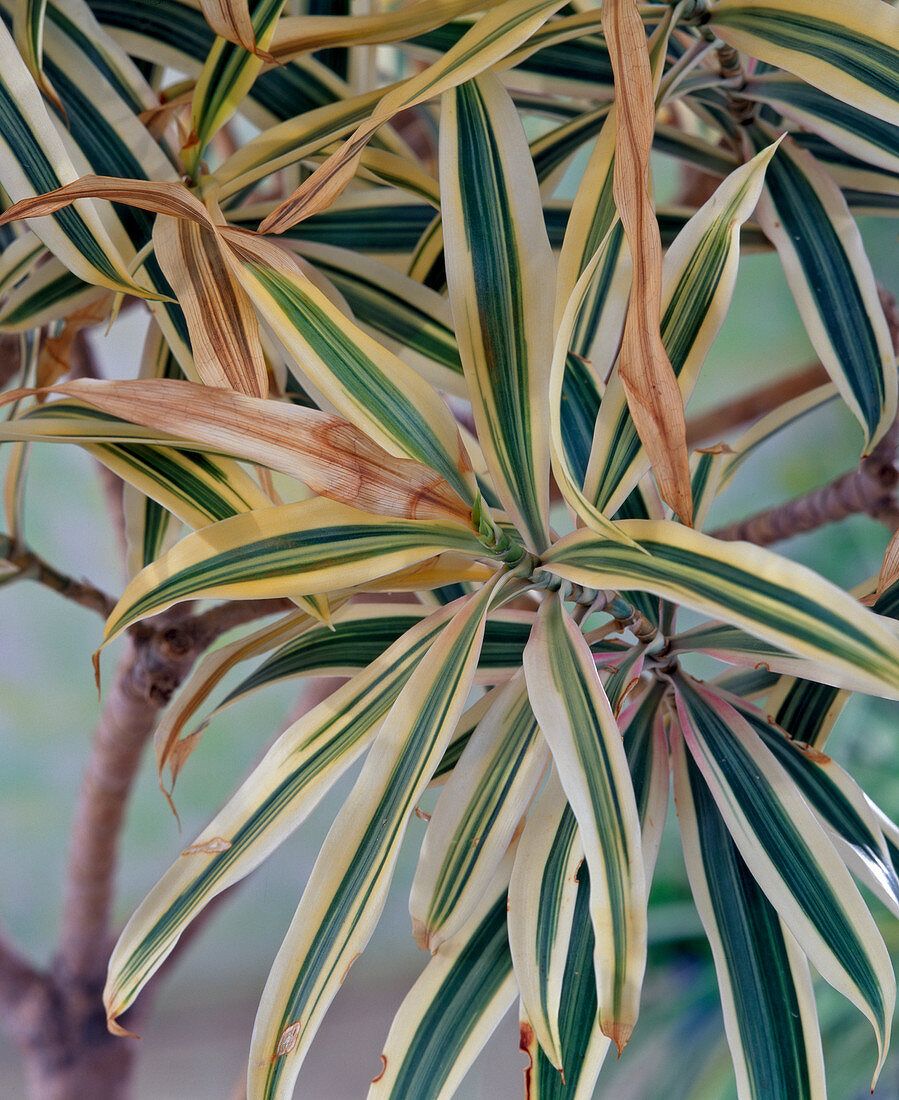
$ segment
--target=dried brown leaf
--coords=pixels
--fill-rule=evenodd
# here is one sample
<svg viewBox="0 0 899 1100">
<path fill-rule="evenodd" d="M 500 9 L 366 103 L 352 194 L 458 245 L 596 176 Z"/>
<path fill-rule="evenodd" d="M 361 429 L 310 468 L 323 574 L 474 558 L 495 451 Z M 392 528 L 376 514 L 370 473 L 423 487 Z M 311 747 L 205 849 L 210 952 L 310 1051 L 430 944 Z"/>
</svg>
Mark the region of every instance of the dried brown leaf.
<svg viewBox="0 0 899 1100">
<path fill-rule="evenodd" d="M 153 240 L 157 259 L 185 314 L 197 371 L 202 381 L 210 386 L 225 388 L 253 397 L 264 397 L 268 390 L 267 370 L 259 338 L 257 318 L 249 297 L 231 270 L 228 247 L 223 245 L 216 230 L 193 221 L 159 214 L 154 227 Z"/>
<path fill-rule="evenodd" d="M 212 219 L 203 204 L 182 185 L 177 183 L 122 179 L 111 177 L 88 175 L 49 193 L 20 200 L 0 215 L 0 225 L 19 219 L 50 215 L 80 199 L 97 198 L 118 202 L 145 210 L 191 220 L 212 227 Z"/>
<path fill-rule="evenodd" d="M 241 459 L 259 463 L 298 478 L 316 493 L 371 513 L 409 518 L 452 520 L 470 525 L 470 510 L 445 479 L 417 461 L 392 457 L 351 423 L 333 414 L 182 381 L 155 379 L 111 382 L 86 379 L 60 384 L 53 392 L 68 394 L 110 414 L 166 434 L 178 436 Z"/>
<path fill-rule="evenodd" d="M 275 60 L 271 54 L 257 47 L 255 36 L 247 0 L 200 0 L 200 6 L 207 22 L 216 35 L 242 47 L 262 60 L 271 63 Z"/>
<path fill-rule="evenodd" d="M 661 241 L 649 186 L 649 161 L 655 118 L 655 98 L 645 31 L 634 0 L 603 0 L 602 24 L 614 71 L 617 116 L 613 192 L 633 259 L 633 279 L 618 368 L 634 424 L 652 464 L 663 497 L 685 523 L 692 524 L 692 501 L 682 395 L 660 336 L 661 280 Z"/>
<path fill-rule="evenodd" d="M 36 380 L 39 387 L 50 386 L 71 370 L 71 356 L 76 337 L 83 330 L 108 320 L 113 299 L 113 292 L 104 292 L 94 301 L 78 310 L 74 311 L 65 318 L 63 328 L 56 336 L 46 339 L 41 347 L 36 372 Z"/>
</svg>

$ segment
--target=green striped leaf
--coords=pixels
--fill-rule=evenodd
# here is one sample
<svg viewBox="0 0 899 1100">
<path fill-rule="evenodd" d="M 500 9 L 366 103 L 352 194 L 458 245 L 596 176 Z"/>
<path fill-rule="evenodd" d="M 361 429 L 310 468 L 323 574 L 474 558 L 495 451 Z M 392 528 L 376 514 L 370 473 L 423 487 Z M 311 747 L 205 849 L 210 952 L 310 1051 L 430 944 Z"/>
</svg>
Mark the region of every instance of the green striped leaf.
<svg viewBox="0 0 899 1100">
<path fill-rule="evenodd" d="M 748 543 L 725 543 L 667 521 L 621 520 L 620 529 L 639 543 L 640 550 L 605 540 L 586 530 L 572 533 L 557 542 L 544 557 L 544 569 L 588 587 L 644 590 L 736 625 L 768 642 L 820 664 L 821 678 L 838 686 L 846 685 L 890 698 L 899 698 L 899 642 L 878 618 L 838 588 L 805 567 Z"/>
<path fill-rule="evenodd" d="M 264 58 L 218 36 L 207 58 L 195 87 L 191 110 L 191 133 L 184 150 L 185 164 L 189 174 L 195 174 L 209 141 L 240 105 L 264 65 Z M 250 6 L 250 13 L 257 49 L 264 52 L 270 44 L 285 0 L 255 0 Z"/>
<path fill-rule="evenodd" d="M 31 273 L 41 258 L 47 255 L 46 248 L 37 236 L 29 230 L 5 245 L 0 252 L 0 294 L 5 295 L 27 275 Z"/>
<path fill-rule="evenodd" d="M 787 138 L 768 170 L 765 191 L 759 203 L 758 220 L 775 245 L 802 319 L 817 354 L 865 432 L 865 452 L 876 443 L 895 419 L 897 403 L 896 359 L 872 270 L 857 227 L 837 186 L 809 153 L 798 148 Z M 759 122 L 745 132 L 755 148 L 768 141 L 773 130 Z"/>
<path fill-rule="evenodd" d="M 322 498 L 245 513 L 224 520 L 184 539 L 163 558 L 145 569 L 129 584 L 107 623 L 107 643 L 131 623 L 185 599 L 202 597 L 257 598 L 323 593 L 385 576 L 447 550 L 483 556 L 483 548 L 472 532 L 456 524 L 381 519 Z"/>
<path fill-rule="evenodd" d="M 66 268 L 64 264 L 54 256 L 49 256 L 46 261 L 29 273 L 18 286 L 9 293 L 0 309 L 0 328 L 4 331 L 27 331 L 64 318 L 98 300 L 107 293 L 107 289 L 85 282 Z M 41 245 L 42 254 L 47 254 Z"/>
<path fill-rule="evenodd" d="M 828 674 L 827 665 L 800 657 L 729 624 L 717 622 L 711 622 L 681 633 L 671 639 L 672 652 L 702 652 L 726 662 L 782 674 L 786 676 L 799 676 L 811 681 L 819 677 L 826 678 Z M 825 692 L 834 693 L 838 689 L 817 683 L 815 687 Z M 864 680 L 859 680 L 856 685 L 857 689 L 864 690 Z"/>
<path fill-rule="evenodd" d="M 619 247 L 621 239 L 617 232 L 620 227 L 616 222 L 606 233 L 575 285 L 557 325 L 549 383 L 549 433 L 553 474 L 566 502 L 576 515 L 593 529 L 616 540 L 623 538 L 620 529 L 610 522 L 581 490 L 580 485 L 588 466 L 596 417 L 589 414 L 602 406 L 600 395 L 604 390 L 586 363 L 580 363 L 568 350 L 581 305 L 597 275 L 605 267 L 608 254 Z M 586 403 L 581 405 L 577 398 L 586 398 Z"/>
<path fill-rule="evenodd" d="M 466 502 L 474 502 L 474 480 L 453 416 L 438 393 L 409 367 L 353 324 L 315 287 L 285 251 L 272 243 L 258 240 L 249 245 L 245 237 L 236 238 L 231 230 L 226 236 L 240 259 L 239 278 L 257 308 L 297 361 L 303 373 L 327 393 L 332 404 L 391 454 L 415 459 L 441 474 Z"/>
<path fill-rule="evenodd" d="M 578 822 L 588 866 L 592 868 L 591 915 L 596 936 L 595 966 L 601 1030 L 623 1050 L 636 1020 L 646 954 L 646 887 L 636 803 L 618 725 L 601 685 L 588 644 L 563 607 L 557 594 L 545 598 L 523 658 L 531 705 L 553 755 L 567 797 Z"/>
<path fill-rule="evenodd" d="M 693 216 L 664 255 L 662 278 L 661 337 L 685 401 L 691 393 L 700 368 L 728 312 L 739 261 L 739 228 L 755 207 L 767 169 L 776 146 L 772 145 L 729 175 L 708 202 Z M 602 511 L 615 512 L 650 465 L 628 410 L 624 388 L 615 370 L 610 379 L 597 417 L 593 449 L 584 486 L 584 495 Z"/>
<path fill-rule="evenodd" d="M 495 76 L 485 74 L 447 93 L 442 105 L 440 160 L 447 279 L 459 345 L 480 442 L 500 501 L 532 549 L 539 551 L 548 546 L 549 452 L 545 397 L 551 353 L 551 304 L 543 290 L 553 275 L 553 258 L 543 222 L 539 191 L 524 132 L 512 101 Z"/>
<path fill-rule="evenodd" d="M 367 1100 L 450 1100 L 482 1046 L 513 1002 L 517 991 L 510 958 L 506 927 L 506 888 L 514 852 L 512 848 L 465 925 L 452 938 L 442 943 L 403 1001 L 393 1021 L 382 1054 L 382 1073 L 373 1080 Z"/>
<path fill-rule="evenodd" d="M 50 191 L 75 180 L 78 175 L 48 114 L 32 77 L 21 58 L 5 25 L 0 20 L 0 50 L 5 58 L 0 86 L 0 182 L 13 202 Z M 92 205 L 82 204 L 77 210 L 73 207 L 58 211 L 51 219 L 35 222 L 33 229 L 45 245 L 75 274 L 87 282 L 146 298 L 149 292 L 136 285 L 129 275 L 123 254 L 129 251 L 126 238 L 110 230 Z"/>
<path fill-rule="evenodd" d="M 410 896 L 413 932 L 420 946 L 433 952 L 465 924 L 497 870 L 546 768 L 548 754 L 529 703 L 521 669 L 497 694 L 494 703 L 468 741 L 434 808 L 422 846 Z"/>
<path fill-rule="evenodd" d="M 289 1097 L 309 1045 L 349 966 L 364 948 L 380 916 L 412 807 L 427 785 L 449 741 L 472 682 L 486 615 L 497 585 L 494 581 L 453 608 L 455 614 L 408 680 L 380 730 L 353 789 L 326 837 L 263 992 L 251 1045 L 247 1092 L 265 1100 Z"/>
<path fill-rule="evenodd" d="M 822 976 L 866 1015 L 874 1028 L 879 1053 L 875 1081 L 886 1055 L 895 998 L 895 980 L 884 942 L 850 875 L 805 800 L 784 769 L 742 716 L 713 692 L 681 677 L 675 683 L 680 726 L 687 746 L 750 873 Z"/>
<path fill-rule="evenodd" d="M 370 665 L 291 726 L 280 736 L 248 779 L 186 852 L 177 859 L 135 911 L 112 953 L 104 999 L 110 1020 L 123 1013 L 174 947 L 183 930 L 213 897 L 248 873 L 300 825 L 326 792 L 366 749 L 414 669 L 459 608 L 452 606 L 438 609 Z"/>
<path fill-rule="evenodd" d="M 385 92 L 380 88 L 336 101 L 292 117 L 277 125 L 269 126 L 233 153 L 212 173 L 205 187 L 222 204 L 272 173 L 298 163 L 305 157 L 318 152 L 351 130 L 368 115 Z"/>
<path fill-rule="evenodd" d="M 615 110 L 611 108 L 591 154 L 572 204 L 560 255 L 556 291 L 554 330 L 559 334 L 565 311 L 580 279 L 605 240 L 604 252 L 585 289 L 584 298 L 574 318 L 568 341 L 569 350 L 593 363 L 599 377 L 606 379 L 614 363 L 623 330 L 631 277 L 631 259 L 623 228 L 619 222 L 612 192 L 616 125 Z"/>
<path fill-rule="evenodd" d="M 576 820 L 563 790 L 556 767 L 552 767 L 547 783 L 528 817 L 521 837 L 509 887 L 508 914 L 509 940 L 522 1006 L 534 1040 L 557 1073 L 564 1061 L 560 1028 L 560 1008 L 564 975 L 580 872 L 584 855 Z M 592 1027 L 595 1023 L 596 982 L 593 971 L 593 939 L 591 926 L 591 947 L 587 968 L 594 1006 Z M 600 1044 L 604 1051 L 611 1042 L 603 1035 Z"/>
<path fill-rule="evenodd" d="M 138 116 L 143 110 L 157 106 L 158 100 L 132 61 L 101 28 L 86 5 L 78 0 L 50 0 L 47 9 L 44 64 L 67 109 L 68 131 L 84 160 L 81 170 L 107 176 L 171 182 L 179 179 L 171 151 L 152 137 Z M 122 238 L 121 253 L 130 262 L 151 238 L 152 220 L 143 211 L 101 204 L 97 207 L 104 224 Z M 186 326 L 180 306 L 174 301 L 161 301 L 150 306 L 184 372 L 192 377 L 193 367 Z M 168 296 L 171 291 L 152 253 L 135 273 L 161 295 Z"/>
<path fill-rule="evenodd" d="M 336 286 L 351 308 L 356 320 L 394 343 L 392 350 L 436 387 L 459 397 L 467 397 L 468 393 L 453 327 L 451 308 L 446 298 L 384 263 L 350 250 L 309 242 L 297 242 L 294 247 L 299 254 L 308 259 Z"/>
<path fill-rule="evenodd" d="M 877 116 L 866 113 L 804 81 L 781 73 L 766 73 L 742 85 L 739 96 L 768 104 L 793 121 L 867 164 L 878 166 L 888 172 L 899 172 L 899 125 L 889 123 Z"/>
<path fill-rule="evenodd" d="M 729 448 L 720 446 L 695 451 L 690 457 L 691 481 L 691 491 L 694 504 L 694 527 L 700 531 L 705 525 L 709 511 L 718 493 L 719 484 L 723 469 L 729 458 Z"/>
<path fill-rule="evenodd" d="M 793 73 L 817 87 L 866 112 L 899 125 L 899 11 L 879 0 L 856 0 L 850 5 L 834 0 L 718 0 L 711 14 L 710 26 L 714 33 L 734 48 Z"/>
<path fill-rule="evenodd" d="M 595 981 L 593 977 L 594 936 L 589 914 L 589 878 L 574 818 L 554 771 L 524 829 L 510 886 L 509 899 L 510 944 L 522 998 L 522 1044 L 531 1056 L 529 1097 L 589 1100 L 609 1044 L 598 1027 Z M 622 718 L 624 743 L 641 824 L 644 864 L 649 878 L 656 858 L 667 811 L 669 779 L 667 745 L 658 707 L 666 687 L 659 683 Z"/>
<path fill-rule="evenodd" d="M 852 871 L 874 890 L 895 914 L 899 916 L 899 879 L 894 868 L 878 821 L 865 795 L 847 773 L 828 756 L 811 746 L 792 739 L 757 708 L 731 697 L 728 701 L 742 714 L 792 778 Z"/>
<path fill-rule="evenodd" d="M 781 677 L 770 697 L 771 711 L 778 726 L 784 729 L 790 737 L 817 749 L 822 749 L 837 719 L 849 697 L 848 691 L 807 680 Z"/>
<path fill-rule="evenodd" d="M 264 233 L 280 233 L 316 210 L 328 205 L 353 178 L 360 154 L 379 128 L 401 110 L 409 109 L 436 97 L 487 70 L 528 39 L 563 4 L 565 0 L 507 0 L 483 15 L 443 57 L 398 85 L 384 96 L 373 113 L 335 153 L 259 226 Z"/>
<path fill-rule="evenodd" d="M 561 983 L 558 1016 L 565 1066 L 564 1075 L 555 1067 L 536 1040 L 536 1036 L 522 1004 L 520 1028 L 521 1049 L 530 1056 L 530 1064 L 526 1071 L 526 1100 L 591 1100 L 598 1076 L 612 1042 L 601 1033 L 597 1023 L 596 987 L 592 972 L 594 937 L 589 911 L 590 879 L 587 865 L 583 862 L 571 880 L 576 894 Z"/>
<path fill-rule="evenodd" d="M 43 30 L 46 5 L 46 0 L 17 0 L 14 21 L 14 39 L 19 52 L 41 91 L 55 106 L 59 106 L 59 101 L 54 89 L 42 70 L 43 42 Z"/>
<path fill-rule="evenodd" d="M 424 606 L 366 603 L 347 608 L 327 624 L 286 643 L 230 691 L 216 711 L 265 686 L 291 678 L 308 675 L 350 675 L 376 658 L 391 644 L 429 613 Z M 533 616 L 527 612 L 503 610 L 491 615 L 486 625 L 475 682 L 482 685 L 505 681 L 520 667 L 522 654 L 533 622 Z"/>
<path fill-rule="evenodd" d="M 741 857 L 697 765 L 691 759 L 679 734 L 673 741 L 675 796 L 685 859 L 694 900 L 712 948 L 727 1035 L 741 1100 L 779 1096 L 815 1100 L 825 1095 L 824 1064 L 813 991 L 807 961 Z"/>
</svg>

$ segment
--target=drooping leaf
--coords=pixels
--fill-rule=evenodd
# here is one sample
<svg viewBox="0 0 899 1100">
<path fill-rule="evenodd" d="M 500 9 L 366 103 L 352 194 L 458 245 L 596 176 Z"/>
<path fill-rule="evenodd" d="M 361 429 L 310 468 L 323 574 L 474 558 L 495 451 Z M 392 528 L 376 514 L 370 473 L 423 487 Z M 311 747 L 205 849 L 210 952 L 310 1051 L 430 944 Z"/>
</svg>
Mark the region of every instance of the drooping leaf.
<svg viewBox="0 0 899 1100">
<path fill-rule="evenodd" d="M 455 614 L 409 679 L 383 723 L 355 785 L 326 838 L 263 992 L 252 1038 L 247 1091 L 266 1100 L 289 1097 L 309 1045 L 346 972 L 364 948 L 380 916 L 411 811 L 438 764 L 464 706 L 476 665 L 485 617 L 497 584 L 492 582 L 454 608 Z"/>
<path fill-rule="evenodd" d="M 818 971 L 868 1017 L 875 1031 L 879 1054 L 874 1076 L 875 1082 L 887 1052 L 896 989 L 890 960 L 879 931 L 842 861 L 793 782 L 743 717 L 715 693 L 681 677 L 676 684 L 679 721 L 685 742 L 749 871 Z"/>
<path fill-rule="evenodd" d="M 567 797 L 577 818 L 588 866 L 592 868 L 591 915 L 596 935 L 595 965 L 601 1030 L 623 1050 L 636 1020 L 646 955 L 646 888 L 637 809 L 618 724 L 602 688 L 588 644 L 563 607 L 556 593 L 545 598 L 523 658 L 530 700 L 542 732 L 549 745 Z"/>
<path fill-rule="evenodd" d="M 193 855 L 177 858 L 133 914 L 112 953 L 104 999 L 111 1020 L 123 1013 L 172 950 L 186 926 L 212 898 L 255 867 L 301 824 L 325 793 L 365 751 L 410 675 L 452 617 L 456 607 L 443 607 L 406 634 L 381 657 L 284 731 L 242 786 L 191 846 Z M 222 844 L 217 852 L 210 847 L 217 838 Z"/>
<path fill-rule="evenodd" d="M 673 741 L 675 796 L 686 864 L 694 899 L 712 948 L 727 1035 L 741 1100 L 776 1096 L 814 1099 L 825 1095 L 824 1066 L 815 1002 L 807 962 L 800 948 L 741 857 L 701 773 L 678 732 Z"/>
<path fill-rule="evenodd" d="M 404 999 L 392 1023 L 381 1057 L 383 1071 L 372 1081 L 367 1100 L 401 1100 L 413 1096 L 420 1100 L 449 1100 L 456 1092 L 473 1059 L 513 1002 L 517 992 L 509 951 L 506 927 L 506 890 L 514 852 L 512 847 L 465 925 L 451 938 L 443 942 Z"/>
<path fill-rule="evenodd" d="M 498 867 L 523 816 L 546 767 L 548 755 L 528 700 L 523 677 L 520 671 L 496 695 L 494 704 L 479 724 L 462 753 L 434 808 L 422 846 L 410 897 L 413 931 L 420 946 L 433 952 L 465 924 Z"/>
</svg>

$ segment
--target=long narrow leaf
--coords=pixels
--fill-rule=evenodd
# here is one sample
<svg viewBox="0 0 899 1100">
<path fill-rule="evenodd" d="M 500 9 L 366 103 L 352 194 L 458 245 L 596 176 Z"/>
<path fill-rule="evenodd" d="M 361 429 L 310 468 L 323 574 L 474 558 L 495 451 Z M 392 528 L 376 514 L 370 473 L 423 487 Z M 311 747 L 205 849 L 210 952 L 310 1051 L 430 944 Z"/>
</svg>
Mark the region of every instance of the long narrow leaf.
<svg viewBox="0 0 899 1100">
<path fill-rule="evenodd" d="M 434 952 L 441 943 L 455 935 L 471 914 L 498 867 L 546 767 L 548 753 L 527 698 L 523 675 L 519 671 L 497 695 L 493 706 L 475 730 L 437 801 L 423 842 L 410 897 L 413 931 L 420 946 Z"/>
<path fill-rule="evenodd" d="M 326 792 L 365 750 L 414 669 L 457 610 L 447 606 L 435 612 L 329 698 L 290 726 L 277 740 L 248 779 L 190 847 L 190 855 L 178 858 L 135 911 L 112 953 L 104 1000 L 111 1021 L 127 1008 L 174 947 L 186 926 L 211 899 L 232 883 L 244 877 L 300 825 Z"/>
<path fill-rule="evenodd" d="M 741 715 L 713 692 L 681 677 L 676 684 L 679 720 L 685 741 L 749 871 L 823 977 L 855 1004 L 871 1021 L 880 1051 L 874 1076 L 875 1081 L 886 1056 L 895 997 L 895 979 L 883 940 L 851 877 L 812 812 L 782 768 Z"/>
<path fill-rule="evenodd" d="M 758 211 L 760 224 L 777 248 L 789 284 L 812 343 L 826 369 L 865 431 L 865 452 L 876 444 L 895 419 L 897 403 L 896 359 L 873 274 L 858 229 L 837 186 L 810 153 L 800 149 L 786 139 L 770 165 Z M 755 147 L 769 141 L 773 131 L 760 122 L 746 132 Z"/>
<path fill-rule="evenodd" d="M 552 753 L 567 795 L 578 821 L 588 866 L 592 868 L 591 914 L 596 935 L 595 965 L 601 1029 L 621 1050 L 627 1043 L 637 1016 L 646 952 L 646 888 L 637 810 L 618 724 L 604 693 L 587 643 L 564 609 L 558 595 L 550 595 L 543 601 L 523 662 L 532 707 Z"/>
<path fill-rule="evenodd" d="M 670 522 L 632 520 L 619 523 L 623 532 L 636 540 L 642 551 L 605 540 L 587 531 L 576 532 L 559 540 L 545 557 L 544 568 L 562 577 L 595 588 L 631 588 L 648 591 L 732 623 L 769 642 L 819 663 L 826 682 L 858 688 L 890 698 L 899 698 L 899 642 L 875 615 L 810 569 L 748 543 L 725 543 Z"/>
<path fill-rule="evenodd" d="M 453 937 L 442 944 L 403 1001 L 393 1021 L 382 1054 L 382 1073 L 373 1080 L 367 1100 L 451 1100 L 473 1059 L 515 999 L 517 990 L 509 953 L 506 926 L 506 889 L 515 849 L 511 849 L 467 922 Z"/>
<path fill-rule="evenodd" d="M 791 934 L 781 924 L 778 914 L 743 861 L 697 765 L 691 759 L 678 732 L 673 747 L 676 804 L 691 889 L 713 952 L 726 1030 L 741 1100 L 779 1096 L 822 1100 L 825 1095 L 823 1054 L 808 964 Z"/>
<path fill-rule="evenodd" d="M 554 263 L 543 221 L 538 187 L 525 137 L 511 99 L 495 76 L 485 74 L 447 93 L 442 106 L 440 162 L 447 278 L 461 357 L 471 395 L 478 434 L 499 498 L 533 550 L 542 551 L 548 544 L 549 478 L 549 445 L 545 398 L 551 354 L 551 305 L 544 288 L 553 279 Z"/>
<path fill-rule="evenodd" d="M 473 678 L 486 615 L 496 584 L 492 582 L 454 608 L 455 615 L 414 671 L 385 720 L 354 787 L 325 840 L 262 995 L 251 1045 L 247 1094 L 265 1100 L 289 1097 L 311 1041 L 348 968 L 366 945 L 381 913 L 411 810 L 436 768 L 462 710 Z"/>
<path fill-rule="evenodd" d="M 373 580 L 449 549 L 482 557 L 483 549 L 473 533 L 456 524 L 378 518 L 321 498 L 252 512 L 227 519 L 186 537 L 163 558 L 142 571 L 127 587 L 107 624 L 107 642 L 133 622 L 184 599 L 211 596 L 253 598 L 321 593 Z"/>
</svg>

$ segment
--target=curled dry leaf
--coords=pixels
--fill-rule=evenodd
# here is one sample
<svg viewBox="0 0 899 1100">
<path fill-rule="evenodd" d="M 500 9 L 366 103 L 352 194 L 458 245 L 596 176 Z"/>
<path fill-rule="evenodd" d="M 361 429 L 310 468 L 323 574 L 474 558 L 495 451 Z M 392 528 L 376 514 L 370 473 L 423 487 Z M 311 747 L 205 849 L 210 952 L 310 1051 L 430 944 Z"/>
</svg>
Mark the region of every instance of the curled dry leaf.
<svg viewBox="0 0 899 1100">
<path fill-rule="evenodd" d="M 50 386 L 71 370 L 71 355 L 76 338 L 83 329 L 102 323 L 109 317 L 113 296 L 112 292 L 107 292 L 86 306 L 71 313 L 65 318 L 62 330 L 55 336 L 47 338 L 42 344 L 37 366 L 36 379 L 39 386 Z"/>
<path fill-rule="evenodd" d="M 275 60 L 269 52 L 258 48 L 247 0 L 200 0 L 200 7 L 207 22 L 216 34 L 234 44 L 241 46 L 264 61 L 271 62 Z"/>
<path fill-rule="evenodd" d="M 653 84 L 645 32 L 634 0 L 603 0 L 602 23 L 614 71 L 617 117 L 613 193 L 633 258 L 633 282 L 626 318 L 618 369 L 634 424 L 652 464 L 662 496 L 684 522 L 692 524 L 692 505 L 683 400 L 660 334 L 661 276 L 661 240 L 649 187 L 649 160 L 654 128 L 655 106 Z"/>
<path fill-rule="evenodd" d="M 200 201 L 179 183 L 126 179 L 94 175 L 88 175 L 48 193 L 20 200 L 0 215 L 0 225 L 24 218 L 40 217 L 50 215 L 80 199 L 97 198 L 123 203 L 141 209 L 191 220 L 210 227 L 214 225 L 209 213 Z"/>
<path fill-rule="evenodd" d="M 154 227 L 153 240 L 157 259 L 185 314 L 198 375 L 206 385 L 231 389 L 252 397 L 265 397 L 268 391 L 267 370 L 259 338 L 257 319 L 250 299 L 231 269 L 228 248 L 222 243 L 216 230 L 192 220 L 159 214 Z"/>
</svg>

